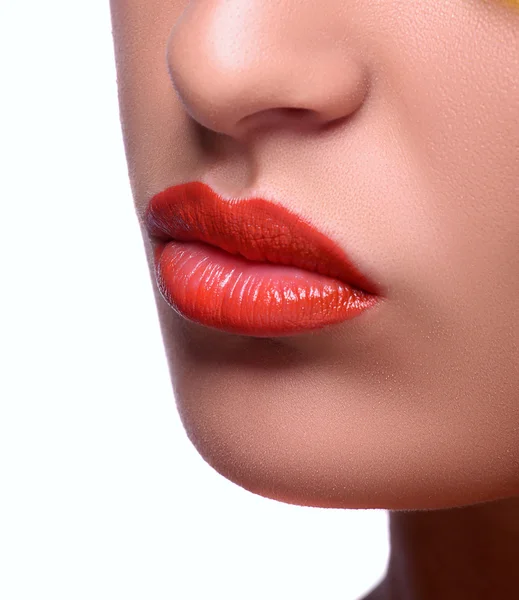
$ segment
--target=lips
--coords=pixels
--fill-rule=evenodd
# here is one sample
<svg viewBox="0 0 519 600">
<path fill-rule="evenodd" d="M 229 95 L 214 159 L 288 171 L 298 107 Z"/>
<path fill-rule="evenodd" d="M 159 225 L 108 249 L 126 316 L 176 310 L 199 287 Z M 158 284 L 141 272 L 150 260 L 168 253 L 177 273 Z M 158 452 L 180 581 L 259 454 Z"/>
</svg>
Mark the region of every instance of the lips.
<svg viewBox="0 0 519 600">
<path fill-rule="evenodd" d="M 380 293 L 377 286 L 357 269 L 339 246 L 302 218 L 279 205 L 261 198 L 226 201 L 203 182 L 195 181 L 168 188 L 152 197 L 144 216 L 145 224 L 154 247 L 155 271 L 160 292 L 171 307 L 184 317 L 197 323 L 231 333 L 261 337 L 293 334 L 331 325 L 351 319 L 378 302 Z"/>
</svg>

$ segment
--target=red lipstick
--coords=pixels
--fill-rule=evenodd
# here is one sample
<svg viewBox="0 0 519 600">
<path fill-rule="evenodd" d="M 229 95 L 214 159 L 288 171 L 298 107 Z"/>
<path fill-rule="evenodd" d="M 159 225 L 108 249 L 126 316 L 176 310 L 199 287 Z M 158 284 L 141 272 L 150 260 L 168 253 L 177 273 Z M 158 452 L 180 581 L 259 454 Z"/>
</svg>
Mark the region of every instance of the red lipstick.
<svg viewBox="0 0 519 600">
<path fill-rule="evenodd" d="M 279 205 L 261 198 L 226 200 L 204 183 L 196 181 L 169 187 L 152 198 L 145 213 L 145 223 L 154 247 L 157 284 L 162 295 L 172 308 L 189 320 L 230 333 L 261 337 L 287 335 L 324 327 L 351 319 L 376 304 L 379 300 L 377 287 L 356 269 L 339 246 L 302 218 Z"/>
</svg>

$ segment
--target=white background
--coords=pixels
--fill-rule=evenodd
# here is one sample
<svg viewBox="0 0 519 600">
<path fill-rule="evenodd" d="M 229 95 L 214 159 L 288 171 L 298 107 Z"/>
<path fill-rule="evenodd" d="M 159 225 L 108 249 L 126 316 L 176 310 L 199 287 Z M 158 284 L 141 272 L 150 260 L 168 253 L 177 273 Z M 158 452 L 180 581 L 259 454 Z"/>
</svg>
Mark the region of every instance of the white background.
<svg viewBox="0 0 519 600">
<path fill-rule="evenodd" d="M 55 600 L 269 599 L 356 600 L 382 578 L 388 558 L 387 512 L 296 507 L 257 496 L 224 479 L 201 459 L 186 437 L 176 412 L 139 230 L 133 209 L 120 130 L 109 6 L 107 1 L 0 0 L 0 160 L 1 174 L 0 253 L 1 269 L 0 352 L 0 596 L 3 600 L 51 598 Z"/>
</svg>

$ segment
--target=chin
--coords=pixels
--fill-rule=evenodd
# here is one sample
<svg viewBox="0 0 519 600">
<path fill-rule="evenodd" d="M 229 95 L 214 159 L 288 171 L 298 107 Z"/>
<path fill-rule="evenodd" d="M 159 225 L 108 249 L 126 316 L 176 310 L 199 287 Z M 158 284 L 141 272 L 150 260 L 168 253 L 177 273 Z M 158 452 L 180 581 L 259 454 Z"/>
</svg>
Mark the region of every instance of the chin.
<svg viewBox="0 0 519 600">
<path fill-rule="evenodd" d="M 331 422 L 327 424 L 323 415 L 318 413 L 306 418 L 303 411 L 292 411 L 293 418 L 273 419 L 267 400 L 263 419 L 246 410 L 246 402 L 219 402 L 214 395 L 208 400 L 189 396 L 177 398 L 177 404 L 187 435 L 203 459 L 221 475 L 249 492 L 284 503 L 302 506 L 326 508 L 408 510 L 433 510 L 465 506 L 519 495 L 519 484 L 512 468 L 492 469 L 492 460 L 483 460 L 478 451 L 445 449 L 442 456 L 437 443 L 435 452 L 429 447 L 431 439 L 411 431 L 405 440 L 393 436 L 390 431 L 376 431 L 376 422 L 372 423 L 368 442 L 360 436 L 340 435 L 339 428 Z"/>
</svg>

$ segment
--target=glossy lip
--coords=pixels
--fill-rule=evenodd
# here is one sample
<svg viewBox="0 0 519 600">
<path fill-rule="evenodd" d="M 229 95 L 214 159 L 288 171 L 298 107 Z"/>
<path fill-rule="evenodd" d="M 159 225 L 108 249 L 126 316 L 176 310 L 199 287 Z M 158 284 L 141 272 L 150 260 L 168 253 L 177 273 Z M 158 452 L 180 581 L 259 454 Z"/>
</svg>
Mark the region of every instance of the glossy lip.
<svg viewBox="0 0 519 600">
<path fill-rule="evenodd" d="M 162 295 L 175 310 L 188 319 L 229 332 L 260 336 L 285 335 L 322 327 L 350 319 L 376 303 L 381 295 L 379 288 L 356 268 L 338 245 L 305 220 L 277 203 L 256 197 L 248 199 L 227 200 L 199 180 L 170 187 L 152 197 L 144 216 L 144 222 L 154 247 L 157 282 Z M 235 291 L 241 277 L 241 289 Z"/>
</svg>

